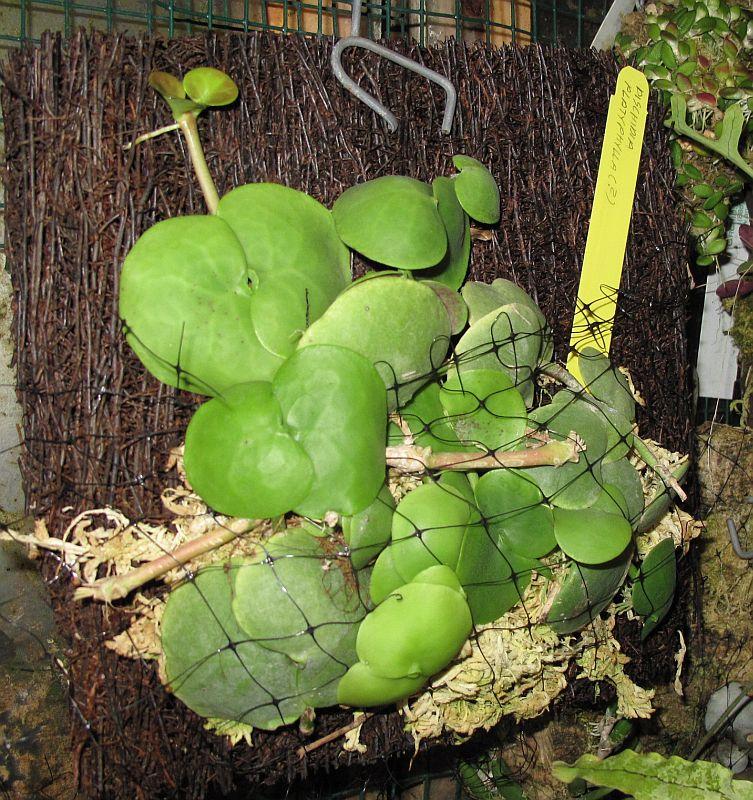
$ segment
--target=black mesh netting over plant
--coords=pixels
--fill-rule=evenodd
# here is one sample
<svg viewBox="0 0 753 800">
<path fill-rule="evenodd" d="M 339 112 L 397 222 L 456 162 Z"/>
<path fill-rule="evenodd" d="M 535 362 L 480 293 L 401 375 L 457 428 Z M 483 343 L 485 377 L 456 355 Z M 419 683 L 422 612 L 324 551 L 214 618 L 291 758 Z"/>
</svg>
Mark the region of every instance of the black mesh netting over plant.
<svg viewBox="0 0 753 800">
<path fill-rule="evenodd" d="M 685 339 L 685 229 L 675 213 L 660 110 L 651 107 L 622 285 L 603 288 L 618 303 L 610 361 L 592 349 L 564 368 L 607 108 L 619 64 L 597 52 L 446 45 L 427 51 L 398 46 L 454 80 L 460 98 L 452 136 L 439 134 L 443 97 L 422 80 L 371 54 L 352 56 L 349 66 L 403 121 L 393 135 L 336 83 L 329 68 L 330 42 L 268 35 L 200 37 L 170 41 L 81 34 L 14 53 L 4 68 L 8 261 L 14 281 L 19 393 L 24 409 L 23 469 L 29 508 L 58 542 L 43 564 L 67 651 L 76 774 L 85 796 L 204 797 L 210 792 L 279 781 L 465 738 L 507 717 L 536 718 L 582 677 L 600 684 L 624 717 L 648 716 L 651 695 L 635 676 L 674 674 L 673 649 L 660 627 L 676 592 L 675 550 L 687 547 L 688 520 L 666 511 L 687 470 L 691 438 L 691 401 Z M 153 69 L 179 76 L 204 64 L 227 71 L 239 86 L 237 102 L 199 117 L 199 131 L 221 205 L 209 216 L 180 133 L 170 132 L 127 149 L 137 136 L 170 123 L 169 111 L 146 82 Z"/>
</svg>

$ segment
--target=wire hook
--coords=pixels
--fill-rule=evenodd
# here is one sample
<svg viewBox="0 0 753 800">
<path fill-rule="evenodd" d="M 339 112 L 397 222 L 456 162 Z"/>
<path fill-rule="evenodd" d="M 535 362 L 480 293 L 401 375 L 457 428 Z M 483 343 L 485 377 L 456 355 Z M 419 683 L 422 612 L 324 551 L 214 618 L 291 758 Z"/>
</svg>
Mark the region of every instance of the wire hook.
<svg viewBox="0 0 753 800">
<path fill-rule="evenodd" d="M 422 76 L 444 88 L 446 97 L 445 108 L 441 131 L 446 134 L 450 132 L 457 102 L 457 92 L 452 82 L 444 76 L 422 65 L 407 57 L 390 50 L 386 47 L 359 35 L 361 11 L 360 4 L 361 0 L 352 0 L 351 25 L 350 35 L 337 41 L 331 53 L 331 64 L 334 74 L 342 85 L 351 93 L 383 118 L 391 132 L 396 132 L 398 125 L 395 115 L 374 97 L 347 75 L 342 64 L 342 54 L 347 48 L 354 47 L 369 50 Z"/>
</svg>

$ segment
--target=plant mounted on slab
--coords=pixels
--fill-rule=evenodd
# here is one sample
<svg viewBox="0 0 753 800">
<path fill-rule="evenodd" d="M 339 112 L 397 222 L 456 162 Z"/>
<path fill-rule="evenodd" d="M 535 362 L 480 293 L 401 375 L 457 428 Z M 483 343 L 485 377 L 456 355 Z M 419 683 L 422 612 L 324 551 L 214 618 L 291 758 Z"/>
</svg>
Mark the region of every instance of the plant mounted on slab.
<svg viewBox="0 0 753 800">
<path fill-rule="evenodd" d="M 169 593 L 161 620 L 160 675 L 176 696 L 222 731 L 233 725 L 271 729 L 297 721 L 309 725 L 315 709 L 338 703 L 361 708 L 394 704 L 420 691 L 467 650 L 474 633 L 494 627 L 535 593 L 543 599 L 536 622 L 549 643 L 586 630 L 622 591 L 622 605 L 644 618 L 647 635 L 669 610 L 674 590 L 674 541 L 666 531 L 654 535 L 649 553 L 641 536 L 663 518 L 688 466 L 685 459 L 666 460 L 637 433 L 635 400 L 627 379 L 603 354 L 586 348 L 579 356 L 584 385 L 553 360 L 553 334 L 534 300 L 512 281 L 466 282 L 472 239 L 471 219 L 490 226 L 500 219 L 500 192 L 488 168 L 472 157 L 455 155 L 455 174 L 427 183 L 404 176 L 385 175 L 347 188 L 329 209 L 303 192 L 271 183 L 241 185 L 217 200 L 202 176 L 209 214 L 163 220 L 140 236 L 125 260 L 121 274 L 120 311 L 127 340 L 147 370 L 163 383 L 207 396 L 187 427 L 183 461 L 194 499 L 215 511 L 219 527 L 173 550 L 170 557 L 130 578 L 117 576 L 82 587 L 76 595 L 114 599 L 179 566 L 187 579 Z M 233 101 L 235 95 L 225 75 L 191 70 L 181 82 L 158 73 L 151 82 L 167 100 L 179 125 L 208 107 Z M 246 535 L 262 518 L 274 519 L 249 552 L 206 563 L 207 553 Z M 352 281 L 350 265 L 353 252 L 368 261 L 373 271 Z"/>
</svg>

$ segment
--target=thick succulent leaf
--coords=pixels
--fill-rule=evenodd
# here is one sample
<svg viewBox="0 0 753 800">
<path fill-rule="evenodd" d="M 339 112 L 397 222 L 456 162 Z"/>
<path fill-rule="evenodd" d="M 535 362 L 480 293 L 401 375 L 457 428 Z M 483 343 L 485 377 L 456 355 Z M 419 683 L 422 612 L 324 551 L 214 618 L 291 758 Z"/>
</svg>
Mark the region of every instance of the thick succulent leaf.
<svg viewBox="0 0 753 800">
<path fill-rule="evenodd" d="M 456 335 L 460 333 L 465 329 L 468 319 L 468 310 L 464 300 L 460 294 L 446 285 L 435 280 L 424 280 L 422 275 L 421 282 L 430 287 L 437 295 L 445 307 L 450 321 L 452 336 Z"/>
<path fill-rule="evenodd" d="M 628 517 L 634 527 L 642 515 L 644 507 L 644 494 L 640 476 L 629 460 L 625 458 L 611 463 L 602 463 L 602 478 L 605 483 L 617 487 L 625 499 Z"/>
<path fill-rule="evenodd" d="M 467 272 L 471 248 L 470 225 L 468 217 L 459 204 L 452 180 L 444 177 L 438 177 L 431 184 L 440 217 L 445 227 L 448 241 L 448 249 L 442 261 L 436 266 L 421 273 L 420 277 L 435 280 L 455 291 L 461 288 Z"/>
<path fill-rule="evenodd" d="M 592 508 L 573 510 L 555 508 L 553 512 L 555 538 L 562 551 L 571 558 L 581 564 L 595 565 L 608 563 L 622 554 L 632 541 L 632 527 L 622 514 L 610 513 Z"/>
<path fill-rule="evenodd" d="M 149 73 L 148 82 L 149 86 L 159 93 L 165 100 L 182 99 L 186 99 L 186 93 L 182 82 L 172 74 L 161 71 L 155 70 Z"/>
<path fill-rule="evenodd" d="M 558 634 L 565 635 L 579 630 L 594 620 L 609 604 L 624 582 L 629 567 L 633 549 L 629 546 L 618 558 L 609 563 L 596 566 L 590 566 L 573 563 L 562 581 L 561 587 L 554 600 L 547 616 L 547 622 Z"/>
<path fill-rule="evenodd" d="M 513 552 L 528 558 L 539 558 L 551 552 L 557 544 L 554 534 L 554 526 L 551 508 L 543 504 L 543 495 L 526 470 L 499 469 L 488 472 L 480 478 L 475 488 L 475 494 L 479 509 L 488 526 L 498 537 L 503 536 Z"/>
<path fill-rule="evenodd" d="M 412 678 L 407 677 L 399 678 L 388 678 L 378 675 L 367 665 L 359 661 L 350 667 L 348 671 L 339 682 L 337 699 L 337 703 L 358 708 L 381 706 L 395 703 L 416 693 L 426 682 L 428 678 L 422 675 Z"/>
<path fill-rule="evenodd" d="M 534 314 L 526 306 L 518 304 L 508 304 L 487 314 L 470 327 L 460 340 L 456 348 L 457 363 L 460 373 L 471 370 L 488 369 L 501 371 L 511 377 L 529 407 L 533 398 L 533 374 L 540 361 L 545 348 L 545 336 Z"/>
<path fill-rule="evenodd" d="M 343 518 L 342 523 L 343 532 L 349 547 L 351 562 L 355 569 L 361 569 L 379 554 L 390 540 L 395 502 L 387 486 L 383 485 L 377 496 L 371 504 L 363 510 L 353 516 Z"/>
<path fill-rule="evenodd" d="M 255 331 L 250 310 L 251 291 L 248 286 L 246 258 L 237 237 L 223 220 L 210 216 L 185 216 L 162 221 L 145 232 L 134 245 L 125 260 L 120 279 L 119 313 L 124 322 L 127 341 L 148 370 L 163 383 L 202 394 L 219 395 L 233 385 L 254 380 L 270 380 L 283 360 L 262 345 Z"/>
<path fill-rule="evenodd" d="M 633 607 L 636 613 L 642 616 L 648 616 L 658 611 L 671 602 L 674 596 L 676 584 L 676 564 L 673 538 L 667 538 L 658 543 L 646 556 L 640 566 L 639 574 L 633 586 L 632 597 Z"/>
<path fill-rule="evenodd" d="M 169 595 L 160 626 L 166 681 L 171 691 L 195 712 L 205 717 L 225 719 L 249 724 L 262 729 L 271 730 L 295 721 L 310 703 L 308 697 L 297 688 L 297 680 L 300 670 L 286 655 L 268 650 L 249 640 L 248 634 L 239 627 L 231 610 L 231 574 L 222 566 L 212 566 L 200 570 L 193 580 L 174 589 Z"/>
<path fill-rule="evenodd" d="M 456 572 L 466 594 L 474 624 L 479 625 L 488 623 L 498 619 L 522 600 L 523 594 L 530 583 L 532 571 L 541 566 L 539 562 L 521 556 L 513 551 L 504 535 L 496 535 L 488 525 L 477 524 L 468 526 Z"/>
<path fill-rule="evenodd" d="M 422 447 L 431 447 L 434 452 L 479 452 L 474 446 L 465 446 L 460 443 L 450 422 L 444 415 L 444 409 L 440 401 L 440 385 L 436 381 L 432 381 L 419 390 L 404 407 L 400 408 L 400 415 L 414 435 L 415 444 Z M 391 423 L 389 443 L 395 445 L 401 444 L 404 436 L 397 426 Z"/>
<path fill-rule="evenodd" d="M 468 281 L 462 286 L 461 293 L 469 309 L 469 324 L 474 325 L 482 318 L 506 304 L 501 298 L 500 295 L 492 285 L 474 281 Z"/>
<path fill-rule="evenodd" d="M 587 781 L 591 784 L 615 789 L 639 800 L 753 800 L 753 782 L 733 779 L 733 771 L 717 763 L 699 761 L 689 762 L 677 756 L 666 757 L 656 753 L 637 753 L 628 749 L 605 759 L 589 754 L 582 755 L 572 766 L 557 761 L 553 765 L 553 773 L 561 781 L 569 783 L 579 778 Z"/>
<path fill-rule="evenodd" d="M 590 394 L 610 407 L 615 409 L 631 422 L 635 422 L 635 401 L 633 397 L 626 377 L 613 366 L 607 356 L 592 347 L 586 347 L 578 354 L 578 366 L 585 385 Z"/>
<path fill-rule="evenodd" d="M 338 556 L 337 551 L 326 538 L 312 536 L 300 530 L 291 529 L 270 539 L 266 547 L 268 556 L 263 562 L 242 565 L 233 571 L 233 614 L 248 637 L 267 649 L 286 654 L 303 668 L 311 662 L 321 668 L 323 662 L 329 662 L 329 679 L 339 678 L 350 664 L 355 663 L 355 640 L 358 624 L 365 616 L 367 608 L 347 557 Z M 300 681 L 308 680 L 307 669 L 302 669 Z"/>
<path fill-rule="evenodd" d="M 662 607 L 654 611 L 645 618 L 641 632 L 641 641 L 643 641 L 658 627 L 669 612 L 672 606 L 674 597 L 672 598 Z"/>
<path fill-rule="evenodd" d="M 389 678 L 416 678 L 420 676 L 430 677 L 442 669 L 455 657 L 470 633 L 472 627 L 471 614 L 460 585 L 452 570 L 445 566 L 437 566 L 425 570 L 384 600 L 363 620 L 358 631 L 356 647 L 359 660 L 367 665 L 378 675 Z"/>
<path fill-rule="evenodd" d="M 315 344 L 333 344 L 349 348 L 368 358 L 376 367 L 388 390 L 388 406 L 390 410 L 403 405 L 429 379 L 433 370 L 441 364 L 447 354 L 450 338 L 450 323 L 445 307 L 434 292 L 420 282 L 393 275 L 387 275 L 358 284 L 342 293 L 321 318 L 303 334 L 299 347 Z"/>
<path fill-rule="evenodd" d="M 191 70 L 185 75 L 182 84 L 186 95 L 199 104 L 206 106 L 223 106 L 234 102 L 238 95 L 238 88 L 232 79 L 225 73 L 220 70 L 210 67 L 200 67 Z"/>
<path fill-rule="evenodd" d="M 545 338 L 545 348 L 540 361 L 549 361 L 552 356 L 553 343 L 546 319 L 536 303 L 524 290 L 512 281 L 498 277 L 491 284 L 469 281 L 463 287 L 461 292 L 469 308 L 469 320 L 472 325 L 487 314 L 508 304 L 516 304 L 525 306 L 535 315 L 540 330 L 548 332 Z"/>
<path fill-rule="evenodd" d="M 275 183 L 258 183 L 238 187 L 224 196 L 220 201 L 217 213 L 234 231 L 245 253 L 250 284 L 250 311 L 258 338 L 270 351 L 283 358 L 292 354 L 302 333 L 311 323 L 319 318 L 350 281 L 350 255 L 336 233 L 331 213 L 323 206 L 305 193 Z"/>
<path fill-rule="evenodd" d="M 268 518 L 287 512 L 305 499 L 315 480 L 315 467 L 305 450 L 291 435 L 282 418 L 282 411 L 269 382 L 251 382 L 227 389 L 223 398 L 215 398 L 203 404 L 193 416 L 186 433 L 184 462 L 188 479 L 195 490 L 208 505 L 220 513 L 232 516 L 254 518 Z"/>
<path fill-rule="evenodd" d="M 624 496 L 618 487 L 613 484 L 605 483 L 599 496 L 595 502 L 591 507 L 592 509 L 620 515 L 629 521 L 630 519 L 627 502 Z"/>
<path fill-rule="evenodd" d="M 381 583 L 381 568 L 378 564 L 388 551 L 392 562 L 403 583 L 410 581 L 419 573 L 432 566 L 443 564 L 454 569 L 457 565 L 468 523 L 476 513 L 474 504 L 457 488 L 448 482 L 449 476 L 443 476 L 439 482 L 423 484 L 405 496 L 397 506 L 392 523 L 392 542 L 379 558 L 374 570 L 377 575 L 377 581 L 372 578 L 372 597 L 376 604 L 384 599 L 384 590 L 391 591 L 397 587 Z"/>
<path fill-rule="evenodd" d="M 556 506 L 572 509 L 589 507 L 597 500 L 602 488 L 602 462 L 607 446 L 606 424 L 602 413 L 587 402 L 576 398 L 569 393 L 559 392 L 553 399 L 552 403 L 530 412 L 529 419 L 547 430 L 557 438 L 564 440 L 571 438 L 573 432 L 583 439 L 587 449 L 580 454 L 578 462 L 570 462 L 559 467 L 538 467 L 527 470 L 531 478 L 538 484 L 547 500 Z"/>
<path fill-rule="evenodd" d="M 439 392 L 440 402 L 458 439 L 489 451 L 514 449 L 519 446 L 526 430 L 527 412 L 525 402 L 509 376 L 496 370 L 480 369 L 451 374 Z"/>
<path fill-rule="evenodd" d="M 380 553 L 372 569 L 370 584 L 370 592 L 372 600 L 375 604 L 381 602 L 393 591 L 397 589 L 406 582 L 397 568 L 393 556 L 393 548 L 388 545 Z"/>
<path fill-rule="evenodd" d="M 335 202 L 332 211 L 338 234 L 344 243 L 373 261 L 404 270 L 424 269 L 438 264 L 448 250 L 447 234 L 430 186 L 414 179 L 402 176 L 384 176 L 349 188 Z"/>
<path fill-rule="evenodd" d="M 460 204 L 469 216 L 485 224 L 494 224 L 499 221 L 500 213 L 500 200 L 499 189 L 490 171 L 479 161 L 467 156 L 458 155 L 453 157 L 453 165 L 461 171 L 453 177 L 456 193 Z"/>
<path fill-rule="evenodd" d="M 307 454 L 314 468 L 314 479 L 305 497 L 291 507 L 298 513 L 320 519 L 329 511 L 350 515 L 363 510 L 374 500 L 384 480 L 385 464 L 386 395 L 384 385 L 372 364 L 364 357 L 344 347 L 318 345 L 297 350 L 281 367 L 273 382 L 275 395 L 280 405 L 285 423 L 293 436 Z"/>
</svg>

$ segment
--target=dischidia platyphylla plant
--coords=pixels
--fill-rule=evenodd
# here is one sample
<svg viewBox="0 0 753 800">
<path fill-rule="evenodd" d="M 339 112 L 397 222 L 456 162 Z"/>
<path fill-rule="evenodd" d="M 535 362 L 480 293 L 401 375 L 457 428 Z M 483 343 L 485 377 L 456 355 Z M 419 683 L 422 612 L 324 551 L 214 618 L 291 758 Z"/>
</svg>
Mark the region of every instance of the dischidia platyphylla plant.
<svg viewBox="0 0 753 800">
<path fill-rule="evenodd" d="M 202 155 L 195 123 L 200 110 L 235 98 L 231 80 L 212 69 L 190 71 L 181 82 L 162 73 L 151 79 L 187 136 L 210 214 L 161 221 L 142 235 L 124 261 L 119 309 L 128 341 L 149 371 L 165 383 L 211 397 L 196 412 L 185 435 L 185 470 L 195 492 L 219 514 L 231 518 L 223 542 L 250 529 L 252 519 L 278 517 L 277 531 L 252 554 L 202 568 L 170 593 L 161 623 L 162 678 L 178 697 L 204 717 L 272 729 L 335 703 L 364 707 L 395 703 L 417 691 L 458 656 L 474 627 L 497 621 L 519 603 L 535 572 L 550 578 L 552 593 L 544 621 L 560 634 L 574 634 L 594 619 L 631 577 L 633 605 L 648 634 L 667 612 L 674 593 L 674 548 L 661 542 L 640 565 L 633 539 L 663 516 L 687 466 L 682 462 L 672 475 L 635 431 L 635 402 L 625 377 L 594 349 L 582 352 L 579 364 L 586 388 L 552 359 L 552 338 L 544 316 L 531 298 L 511 281 L 465 282 L 472 239 L 470 220 L 493 226 L 500 216 L 499 190 L 486 166 L 465 155 L 452 157 L 457 173 L 428 183 L 390 174 L 346 189 L 330 210 L 302 192 L 269 182 L 240 186 L 218 200 Z M 375 270 L 352 282 L 350 267 L 352 251 L 368 259 Z M 656 470 L 655 491 L 646 502 L 638 462 Z M 101 596 L 122 597 L 123 586 L 110 583 Z"/>
</svg>

